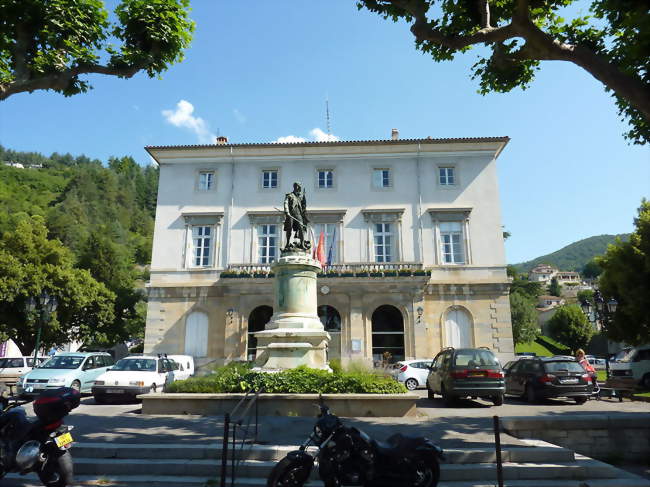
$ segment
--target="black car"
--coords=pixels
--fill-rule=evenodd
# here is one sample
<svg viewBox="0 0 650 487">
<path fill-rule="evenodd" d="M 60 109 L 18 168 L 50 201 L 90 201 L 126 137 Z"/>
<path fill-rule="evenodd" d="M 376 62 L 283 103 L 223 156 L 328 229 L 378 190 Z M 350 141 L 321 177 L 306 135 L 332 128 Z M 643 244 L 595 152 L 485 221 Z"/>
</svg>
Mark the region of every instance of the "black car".
<svg viewBox="0 0 650 487">
<path fill-rule="evenodd" d="M 479 397 L 491 401 L 498 406 L 503 404 L 505 387 L 504 382 L 504 374 L 498 360 L 488 348 L 465 348 L 459 349 L 445 348 L 433 360 L 427 380 L 428 397 L 433 400 L 435 393 L 440 394 L 447 405 L 451 405 L 458 398 L 470 397 L 475 399 Z"/>
<path fill-rule="evenodd" d="M 505 372 L 506 394 L 520 396 L 526 398 L 530 403 L 534 403 L 543 398 L 567 397 L 572 398 L 579 404 L 583 404 L 593 392 L 593 384 L 590 377 L 579 363 L 574 360 L 563 359 L 555 357 L 544 358 L 539 357 L 523 360 L 519 360 Z"/>
</svg>

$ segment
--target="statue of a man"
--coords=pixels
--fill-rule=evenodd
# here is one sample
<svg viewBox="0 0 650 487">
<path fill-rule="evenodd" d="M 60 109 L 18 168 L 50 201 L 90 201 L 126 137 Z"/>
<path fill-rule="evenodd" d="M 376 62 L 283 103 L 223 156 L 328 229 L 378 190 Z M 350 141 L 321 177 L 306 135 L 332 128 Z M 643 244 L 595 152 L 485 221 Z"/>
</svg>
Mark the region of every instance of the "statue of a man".
<svg viewBox="0 0 650 487">
<path fill-rule="evenodd" d="M 305 239 L 306 228 L 309 221 L 306 214 L 306 197 L 299 183 L 295 182 L 293 185 L 293 192 L 285 194 L 284 205 L 284 212 L 285 216 L 284 227 L 286 238 L 286 242 L 284 250 L 288 250 L 292 248 L 298 248 L 303 250 L 307 250 L 311 247 L 311 243 Z M 291 244 L 292 231 L 300 242 L 296 244 Z"/>
</svg>

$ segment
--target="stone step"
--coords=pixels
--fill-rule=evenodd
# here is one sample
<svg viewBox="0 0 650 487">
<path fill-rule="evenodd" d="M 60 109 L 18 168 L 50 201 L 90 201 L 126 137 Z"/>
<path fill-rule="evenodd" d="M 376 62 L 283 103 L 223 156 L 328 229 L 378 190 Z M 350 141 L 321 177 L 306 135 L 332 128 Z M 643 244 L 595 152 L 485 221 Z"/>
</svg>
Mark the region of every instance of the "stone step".
<svg viewBox="0 0 650 487">
<path fill-rule="evenodd" d="M 199 445 L 171 444 L 84 443 L 80 442 L 75 444 L 72 453 L 74 458 L 135 459 L 202 459 L 220 461 L 222 452 L 221 444 Z M 524 462 L 542 462 L 546 463 L 561 462 L 571 462 L 575 458 L 572 450 L 558 447 L 508 447 L 502 450 L 502 461 L 519 463 Z M 245 445 L 241 449 L 238 445 L 235 449 L 235 458 L 242 458 L 254 460 L 261 460 L 278 461 L 289 452 L 298 449 L 294 446 L 264 445 Z M 473 448 L 445 450 L 445 462 L 450 464 L 491 463 L 496 462 L 496 454 L 494 449 Z"/>
</svg>

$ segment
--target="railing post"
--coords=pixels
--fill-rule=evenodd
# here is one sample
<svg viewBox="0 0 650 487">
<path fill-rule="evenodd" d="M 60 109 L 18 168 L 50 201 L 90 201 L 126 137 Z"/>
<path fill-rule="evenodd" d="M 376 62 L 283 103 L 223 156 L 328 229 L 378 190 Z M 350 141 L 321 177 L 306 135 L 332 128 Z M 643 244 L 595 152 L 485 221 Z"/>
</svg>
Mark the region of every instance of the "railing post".
<svg viewBox="0 0 650 487">
<path fill-rule="evenodd" d="M 230 414 L 226 413 L 224 417 L 224 429 L 222 445 L 221 471 L 221 480 L 220 487 L 227 487 L 226 484 L 227 454 L 229 439 L 228 440 L 230 425 Z"/>
<path fill-rule="evenodd" d="M 493 416 L 493 423 L 495 439 L 496 458 L 497 466 L 497 475 L 498 487 L 503 487 L 503 470 L 501 454 L 500 435 L 500 431 L 499 416 Z"/>
</svg>

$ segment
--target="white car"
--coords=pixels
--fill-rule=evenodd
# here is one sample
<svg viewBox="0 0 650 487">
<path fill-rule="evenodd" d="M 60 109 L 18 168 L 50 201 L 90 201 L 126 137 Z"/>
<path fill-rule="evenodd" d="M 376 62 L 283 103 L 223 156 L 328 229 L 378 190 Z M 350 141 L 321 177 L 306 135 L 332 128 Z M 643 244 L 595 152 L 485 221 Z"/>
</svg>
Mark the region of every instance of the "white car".
<svg viewBox="0 0 650 487">
<path fill-rule="evenodd" d="M 183 380 L 188 378 L 194 374 L 194 360 L 192 356 L 184 355 L 167 355 L 166 357 L 174 362 L 174 380 Z"/>
<path fill-rule="evenodd" d="M 0 382 L 1 382 L 10 387 L 15 385 L 21 376 L 31 371 L 33 367 L 33 357 L 6 357 L 0 358 Z M 47 357 L 37 357 L 37 365 L 47 360 Z"/>
<path fill-rule="evenodd" d="M 409 390 L 414 390 L 419 387 L 426 387 L 426 382 L 429 371 L 429 367 L 433 359 L 420 359 L 418 360 L 408 360 L 397 362 L 396 367 L 396 379 L 400 382 L 404 383 L 405 387 Z"/>
<path fill-rule="evenodd" d="M 92 393 L 97 403 L 104 403 L 110 398 L 129 398 L 133 399 L 138 395 L 153 392 L 162 392 L 168 384 L 175 380 L 174 370 L 175 362 L 165 357 L 143 355 L 126 357 L 120 360 L 106 372 L 96 379 L 92 388 Z"/>
</svg>

